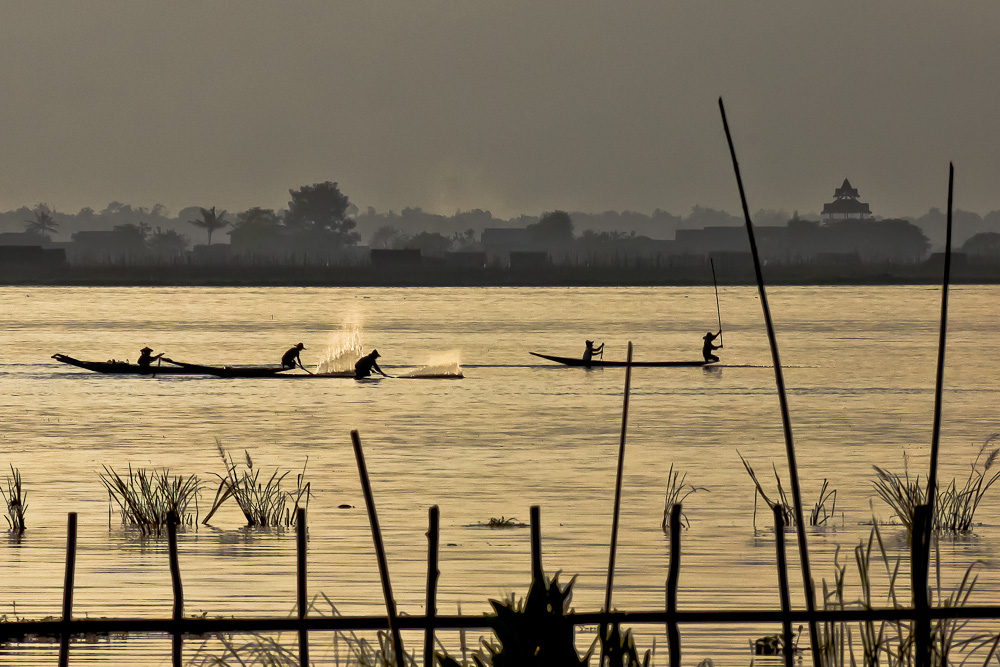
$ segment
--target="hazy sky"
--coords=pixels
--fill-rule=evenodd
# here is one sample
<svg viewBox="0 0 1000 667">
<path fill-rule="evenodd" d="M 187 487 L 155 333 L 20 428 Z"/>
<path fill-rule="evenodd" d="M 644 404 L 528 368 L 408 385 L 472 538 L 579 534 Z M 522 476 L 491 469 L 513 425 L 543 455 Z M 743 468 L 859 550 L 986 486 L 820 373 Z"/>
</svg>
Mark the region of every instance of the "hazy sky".
<svg viewBox="0 0 1000 667">
<path fill-rule="evenodd" d="M 336 180 L 354 204 L 382 211 L 412 206 L 447 214 L 480 207 L 502 217 L 558 209 L 598 212 L 611 209 L 686 214 L 694 204 L 739 212 L 739 201 L 716 101 L 724 98 L 752 208 L 818 211 L 846 176 L 879 216 L 914 215 L 946 206 L 948 161 L 956 163 L 956 207 L 983 213 L 1000 208 L 1000 2 L 989 0 L 836 1 L 710 0 L 673 1 L 507 0 L 222 1 L 0 0 L 0 210 L 45 202 L 66 213 L 116 200 L 134 205 L 214 206 L 236 212 L 253 206 L 284 207 L 291 187 Z"/>
</svg>

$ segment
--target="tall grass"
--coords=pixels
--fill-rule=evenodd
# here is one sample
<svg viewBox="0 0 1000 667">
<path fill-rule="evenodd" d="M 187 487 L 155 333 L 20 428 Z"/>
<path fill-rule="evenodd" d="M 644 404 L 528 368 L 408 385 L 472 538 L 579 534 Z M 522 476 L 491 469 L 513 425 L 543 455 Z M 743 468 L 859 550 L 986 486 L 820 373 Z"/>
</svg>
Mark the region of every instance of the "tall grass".
<svg viewBox="0 0 1000 667">
<path fill-rule="evenodd" d="M 934 506 L 933 531 L 965 534 L 972 530 L 976 510 L 988 490 L 1000 477 L 1000 469 L 990 473 L 1000 454 L 1000 448 L 997 444 L 1000 433 L 992 433 L 984 442 L 970 466 L 969 474 L 960 488 L 956 477 L 944 488 L 938 485 Z M 906 527 L 912 533 L 913 514 L 915 506 L 926 503 L 927 481 L 921 479 L 919 475 L 911 479 L 908 473 L 907 459 L 904 454 L 904 470 L 902 475 L 893 473 L 877 466 L 873 466 L 877 476 L 873 483 L 879 495 Z"/>
<path fill-rule="evenodd" d="M 26 499 L 27 494 L 22 487 L 20 471 L 11 465 L 11 476 L 6 479 L 6 492 L 0 486 L 0 490 L 7 507 L 7 513 L 5 517 L 12 532 L 21 533 L 26 530 L 25 513 L 27 508 Z"/>
<path fill-rule="evenodd" d="M 915 664 L 915 640 L 913 623 L 909 621 L 869 621 L 852 622 L 824 622 L 819 629 L 820 641 L 818 650 L 826 667 L 864 666 L 911 667 Z M 898 557 L 891 563 L 877 525 L 872 530 L 867 541 L 862 540 L 853 552 L 860 588 L 860 597 L 852 602 L 847 599 L 847 566 L 840 563 L 838 550 L 834 559 L 835 572 L 832 582 L 823 581 L 823 605 L 826 610 L 871 609 L 878 606 L 883 594 L 886 603 L 897 609 L 909 608 L 909 589 L 906 582 L 898 582 L 901 562 Z M 931 626 L 931 665 L 946 667 L 953 649 L 963 644 L 955 640 L 956 635 L 969 621 L 960 619 L 936 619 Z M 972 574 L 976 563 L 968 567 L 959 585 L 949 591 L 942 585 L 939 551 L 936 555 L 936 583 L 930 588 L 931 607 L 961 607 L 967 603 L 977 580 Z M 902 594 L 905 599 L 901 602 L 897 594 Z"/>
<path fill-rule="evenodd" d="M 668 533 L 670 508 L 676 504 L 682 504 L 687 497 L 698 491 L 709 491 L 704 487 L 696 487 L 686 482 L 686 473 L 682 474 L 674 469 L 675 465 L 671 464 L 667 477 L 668 481 L 661 526 L 664 533 Z M 691 526 L 685 512 L 681 511 L 681 523 L 686 529 Z"/>
<path fill-rule="evenodd" d="M 227 454 L 221 443 L 217 441 L 218 451 L 226 467 L 226 475 L 217 475 L 221 481 L 212 505 L 203 522 L 207 524 L 213 515 L 225 501 L 232 497 L 246 518 L 248 526 L 280 527 L 294 525 L 296 512 L 300 505 L 307 507 L 310 494 L 310 483 L 305 481 L 305 473 L 308 457 L 301 473 L 297 474 L 295 489 L 290 491 L 282 489 L 282 483 L 289 471 L 279 474 L 277 468 L 265 483 L 260 481 L 260 468 L 255 468 L 249 453 L 245 451 L 245 469 L 240 469 L 231 455 Z"/>
<path fill-rule="evenodd" d="M 129 465 L 127 475 L 123 476 L 105 464 L 100 477 L 109 494 L 109 499 L 118 505 L 123 524 L 135 526 L 144 534 L 160 534 L 167 523 L 167 517 L 170 512 L 175 512 L 180 524 L 188 524 L 197 521 L 197 496 L 201 483 L 195 475 L 171 477 L 168 470 L 151 471 L 141 468 L 134 469 Z M 193 502 L 194 512 L 190 511 Z"/>
<path fill-rule="evenodd" d="M 756 487 L 756 493 L 772 510 L 776 507 L 780 507 L 785 527 L 792 527 L 795 522 L 795 515 L 793 506 L 789 503 L 776 467 L 772 464 L 777 487 L 778 500 L 772 500 L 765 491 L 754 470 L 747 460 L 737 451 L 744 466 Z M 828 479 L 824 479 L 820 491 L 818 498 L 809 514 L 809 525 L 814 526 L 825 525 L 829 519 L 835 516 L 836 510 L 837 491 L 830 488 Z"/>
</svg>

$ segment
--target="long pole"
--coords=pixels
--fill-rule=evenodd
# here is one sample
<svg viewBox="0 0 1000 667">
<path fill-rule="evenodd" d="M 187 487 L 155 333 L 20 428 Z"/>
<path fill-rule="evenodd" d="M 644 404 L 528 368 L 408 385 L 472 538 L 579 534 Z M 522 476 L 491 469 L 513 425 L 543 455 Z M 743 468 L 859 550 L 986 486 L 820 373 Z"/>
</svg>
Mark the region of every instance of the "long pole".
<svg viewBox="0 0 1000 667">
<path fill-rule="evenodd" d="M 611 607 L 616 550 L 619 523 L 622 479 L 629 405 L 631 366 L 633 350 L 632 342 L 629 341 L 627 351 L 626 368 L 622 420 L 617 467 L 612 525 L 609 553 L 609 561 L 605 595 L 604 612 L 611 612 Z"/>
<path fill-rule="evenodd" d="M 715 290 L 715 294 L 717 303 L 717 308 L 719 332 L 720 347 L 723 345 L 722 333 L 721 312 L 719 301 L 718 289 L 715 270 L 714 267 L 714 260 L 710 257 L 710 262 L 713 278 L 713 282 Z"/>
<path fill-rule="evenodd" d="M 799 481 L 787 399 L 775 333 L 766 295 L 757 247 L 738 163 L 721 96 L 718 102 L 740 195 L 763 313 L 773 362 L 786 448 L 786 455 L 793 498 L 801 569 L 807 611 L 813 613 L 816 607 L 814 590 L 808 556 L 807 542 Z M 821 667 L 818 627 L 814 620 L 809 620 L 810 644 L 814 667 Z"/>
</svg>

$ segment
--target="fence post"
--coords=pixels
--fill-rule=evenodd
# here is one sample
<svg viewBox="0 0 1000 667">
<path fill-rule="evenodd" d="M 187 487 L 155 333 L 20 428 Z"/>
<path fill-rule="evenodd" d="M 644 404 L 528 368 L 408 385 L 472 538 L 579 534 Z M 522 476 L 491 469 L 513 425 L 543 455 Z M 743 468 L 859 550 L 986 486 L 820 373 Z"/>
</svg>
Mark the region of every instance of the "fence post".
<svg viewBox="0 0 1000 667">
<path fill-rule="evenodd" d="M 540 506 L 534 505 L 530 507 L 530 538 L 532 579 L 544 583 L 544 572 L 542 564 L 542 559 L 540 529 Z"/>
<path fill-rule="evenodd" d="M 301 507 L 296 509 L 297 553 L 297 596 L 298 618 L 300 622 L 298 634 L 299 642 L 300 667 L 309 667 L 308 631 L 304 624 L 308 607 L 307 594 L 307 572 L 306 549 L 307 540 L 306 509 Z"/>
<path fill-rule="evenodd" d="M 791 620 L 787 615 L 791 610 L 789 586 L 784 535 L 785 526 L 782 506 L 777 503 L 771 507 L 774 517 L 776 552 L 776 559 L 779 581 L 779 592 L 782 615 L 783 650 L 784 663 L 786 667 L 792 667 L 793 655 L 792 633 Z M 819 647 L 812 649 L 818 651 Z"/>
<path fill-rule="evenodd" d="M 73 592 L 75 576 L 76 545 L 77 537 L 77 513 L 71 512 L 68 516 L 67 545 L 66 565 L 64 586 L 63 607 L 63 619 L 64 629 L 61 635 L 59 658 L 58 663 L 60 667 L 68 667 L 68 663 L 70 636 L 69 625 L 72 614 Z"/>
<path fill-rule="evenodd" d="M 670 519 L 670 557 L 666 590 L 666 605 L 668 614 L 667 629 L 668 644 L 670 667 L 680 667 L 681 659 L 680 637 L 677 623 L 671 615 L 677 612 L 677 596 L 681 551 L 681 523 L 682 505 L 676 503 L 671 506 Z"/>
<path fill-rule="evenodd" d="M 916 505 L 914 509 L 911 537 L 911 584 L 915 619 L 914 623 L 915 645 L 915 667 L 929 667 L 931 658 L 931 622 L 929 612 L 928 585 L 929 546 L 931 535 L 932 520 L 929 505 Z"/>
<path fill-rule="evenodd" d="M 371 487 L 358 431 L 352 429 L 351 436 L 366 504 L 383 590 L 387 612 L 387 619 L 393 642 L 393 650 L 395 654 L 395 664 L 399 667 L 403 667 L 405 663 L 404 651 L 400 632 L 397 621 L 396 607 L 389 576 L 387 561 Z"/>
<path fill-rule="evenodd" d="M 174 623 L 179 623 L 183 617 L 183 590 L 179 567 L 177 536 L 177 529 L 178 515 L 173 511 L 169 511 L 167 517 L 169 564 L 174 599 L 173 614 Z M 172 651 L 173 667 L 182 667 L 182 654 L 183 634 L 176 628 L 172 633 Z"/>
<path fill-rule="evenodd" d="M 428 549 L 427 584 L 426 596 L 425 613 L 427 620 L 425 631 L 424 660 L 425 667 L 433 667 L 433 644 L 435 632 L 436 600 L 436 587 L 440 572 L 438 566 L 439 527 L 439 507 L 435 505 L 429 508 Z"/>
</svg>

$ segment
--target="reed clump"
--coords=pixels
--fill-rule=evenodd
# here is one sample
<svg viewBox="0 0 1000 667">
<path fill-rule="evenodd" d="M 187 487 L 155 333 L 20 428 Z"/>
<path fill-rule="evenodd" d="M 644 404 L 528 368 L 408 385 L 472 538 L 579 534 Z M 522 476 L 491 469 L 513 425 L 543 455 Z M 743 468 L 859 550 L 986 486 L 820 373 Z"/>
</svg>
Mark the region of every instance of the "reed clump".
<svg viewBox="0 0 1000 667">
<path fill-rule="evenodd" d="M 933 531 L 966 534 L 973 529 L 975 512 L 988 490 L 1000 477 L 1000 469 L 991 472 L 1000 454 L 1000 433 L 994 433 L 987 437 L 970 466 L 969 474 L 960 487 L 957 478 L 953 478 L 946 487 L 938 486 L 934 504 Z M 902 476 L 874 465 L 876 477 L 873 483 L 877 493 L 906 527 L 908 532 L 912 532 L 914 508 L 925 503 L 927 495 L 927 481 L 918 475 L 911 479 L 908 473 L 907 458 L 904 453 L 904 468 Z"/>
<path fill-rule="evenodd" d="M 665 499 L 661 528 L 665 534 L 669 532 L 669 521 L 670 509 L 674 504 L 681 505 L 686 498 L 697 491 L 709 491 L 704 487 L 696 487 L 686 482 L 686 473 L 682 474 L 674 469 L 674 464 L 670 465 L 667 478 L 668 482 Z M 690 528 L 690 523 L 686 514 L 682 510 L 680 518 L 683 527 Z"/>
<path fill-rule="evenodd" d="M 915 665 L 916 638 L 912 621 L 882 621 L 869 620 L 853 622 L 823 622 L 819 628 L 820 643 L 818 649 L 825 667 L 865 666 L 908 667 Z M 835 573 L 832 582 L 823 581 L 823 605 L 825 610 L 874 609 L 882 598 L 896 609 L 910 609 L 909 590 L 905 583 L 897 585 L 901 562 L 898 558 L 891 562 L 876 524 L 866 541 L 862 540 L 853 550 L 861 594 L 857 600 L 849 601 L 846 594 L 847 566 L 839 563 L 839 548 L 834 559 Z M 956 642 L 956 634 L 967 625 L 968 620 L 940 618 L 933 621 L 931 627 L 931 665 L 941 666 L 948 665 L 952 650 L 961 647 L 962 642 Z M 931 607 L 960 607 L 967 604 L 977 579 L 972 573 L 976 563 L 969 566 L 957 587 L 947 592 L 941 581 L 940 554 L 936 552 L 936 583 L 928 588 Z M 885 580 L 876 587 L 876 578 L 883 569 Z M 896 594 L 900 589 L 908 599 L 901 601 Z"/>
<path fill-rule="evenodd" d="M 20 470 L 10 465 L 11 475 L 6 481 L 6 491 L 0 486 L 0 490 L 7 507 L 7 513 L 5 517 L 8 523 L 10 531 L 17 534 L 23 533 L 26 529 L 25 515 L 27 508 L 26 498 L 27 493 L 22 486 Z"/>
<path fill-rule="evenodd" d="M 225 501 L 232 497 L 246 518 L 248 526 L 277 527 L 294 525 L 298 507 L 307 507 L 310 494 L 310 483 L 305 481 L 307 458 L 302 470 L 296 477 L 296 487 L 292 490 L 282 489 L 282 483 L 290 471 L 280 472 L 276 469 L 266 481 L 262 482 L 260 478 L 260 468 L 255 468 L 249 453 L 245 450 L 245 468 L 241 469 L 223 447 L 217 440 L 218 451 L 226 467 L 226 475 L 217 475 L 221 480 L 212 505 L 203 522 L 207 524 L 213 515 Z"/>
<path fill-rule="evenodd" d="M 158 470 L 134 469 L 129 465 L 127 474 L 123 475 L 104 464 L 100 477 L 109 494 L 109 499 L 118 505 L 123 524 L 135 526 L 144 534 L 160 534 L 166 525 L 169 513 L 174 512 L 179 524 L 191 524 L 197 520 L 197 497 L 201 484 L 197 476 L 171 476 L 168 469 Z"/>
<path fill-rule="evenodd" d="M 778 500 L 772 500 L 767 494 L 749 462 L 737 451 L 744 466 L 756 487 L 756 492 L 772 511 L 779 506 L 785 527 L 793 527 L 795 523 L 795 514 L 793 505 L 789 502 L 775 465 L 771 463 L 777 486 Z M 830 518 L 835 516 L 836 510 L 837 490 L 830 488 L 829 480 L 824 478 L 818 498 L 809 515 L 809 526 L 825 526 Z M 756 498 L 755 500 L 755 516 L 756 514 Z"/>
</svg>

